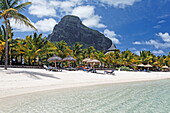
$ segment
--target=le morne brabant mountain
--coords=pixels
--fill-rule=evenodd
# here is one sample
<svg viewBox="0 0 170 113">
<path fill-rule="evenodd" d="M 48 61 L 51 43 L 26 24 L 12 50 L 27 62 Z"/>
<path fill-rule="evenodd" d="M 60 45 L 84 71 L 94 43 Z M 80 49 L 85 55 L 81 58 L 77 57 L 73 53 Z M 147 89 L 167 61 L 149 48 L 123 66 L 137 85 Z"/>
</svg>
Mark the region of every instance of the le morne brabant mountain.
<svg viewBox="0 0 170 113">
<path fill-rule="evenodd" d="M 49 33 L 48 40 L 50 40 L 52 42 L 60 41 L 64 40 L 69 46 L 71 46 L 76 43 L 74 42 L 78 42 L 84 45 L 82 46 L 85 48 L 86 48 L 90 46 L 94 46 L 97 50 L 105 50 L 109 48 L 111 46 L 112 42 L 109 38 L 105 37 L 103 34 L 98 31 L 91 29 L 82 24 L 82 22 L 79 17 L 71 15 L 65 15 L 58 24 L 56 24 L 54 28 L 52 33 L 50 35 Z"/>
</svg>

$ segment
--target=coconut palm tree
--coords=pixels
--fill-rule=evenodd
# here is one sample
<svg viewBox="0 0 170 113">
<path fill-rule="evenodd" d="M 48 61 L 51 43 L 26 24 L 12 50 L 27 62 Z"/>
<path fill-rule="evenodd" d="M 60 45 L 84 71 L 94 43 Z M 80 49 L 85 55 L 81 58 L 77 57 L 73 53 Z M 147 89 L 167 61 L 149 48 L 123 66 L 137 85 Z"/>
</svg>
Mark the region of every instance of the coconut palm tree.
<svg viewBox="0 0 170 113">
<path fill-rule="evenodd" d="M 55 45 L 57 49 L 56 51 L 56 55 L 62 58 L 68 57 L 67 56 L 72 54 L 72 50 L 70 49 L 70 45 L 69 47 L 65 41 L 59 41 L 61 42 L 56 42 Z"/>
<path fill-rule="evenodd" d="M 9 33 L 11 32 L 10 29 L 11 28 L 10 25 L 10 20 L 8 20 L 12 18 L 15 19 L 17 23 L 18 22 L 19 22 L 36 30 L 36 28 L 32 25 L 30 21 L 27 17 L 20 13 L 19 12 L 25 8 L 27 6 L 31 4 L 31 2 L 28 2 L 19 4 L 21 0 L 1 0 L 0 3 L 0 16 L 1 20 L 3 17 L 4 21 L 6 30 L 6 37 L 5 52 L 5 69 L 7 69 L 8 61 L 8 45 Z"/>
<path fill-rule="evenodd" d="M 73 56 L 76 58 L 78 65 L 83 58 L 82 55 L 82 47 L 83 45 L 78 42 L 76 42 L 72 47 Z"/>
</svg>

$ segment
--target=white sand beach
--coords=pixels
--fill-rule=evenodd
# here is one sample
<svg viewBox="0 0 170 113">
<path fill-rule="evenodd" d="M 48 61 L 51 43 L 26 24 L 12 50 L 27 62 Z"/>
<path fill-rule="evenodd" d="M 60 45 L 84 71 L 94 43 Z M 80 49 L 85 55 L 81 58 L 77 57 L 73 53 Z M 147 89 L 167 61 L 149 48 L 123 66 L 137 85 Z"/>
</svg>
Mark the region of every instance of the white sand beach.
<svg viewBox="0 0 170 113">
<path fill-rule="evenodd" d="M 106 74 L 102 74 L 105 72 L 101 70 L 97 70 L 98 73 L 89 73 L 81 71 L 67 71 L 63 70 L 63 72 L 55 72 L 47 71 L 43 69 L 35 69 L 15 68 L 10 68 L 7 70 L 2 69 L 4 68 L 0 68 L 0 98 L 17 95 L 30 93 L 40 91 L 50 90 L 57 89 L 68 88 L 86 86 L 103 84 L 114 83 L 131 82 L 140 81 L 155 80 L 166 79 L 170 79 L 170 72 L 131 72 L 119 71 L 115 71 L 115 75 Z"/>
</svg>

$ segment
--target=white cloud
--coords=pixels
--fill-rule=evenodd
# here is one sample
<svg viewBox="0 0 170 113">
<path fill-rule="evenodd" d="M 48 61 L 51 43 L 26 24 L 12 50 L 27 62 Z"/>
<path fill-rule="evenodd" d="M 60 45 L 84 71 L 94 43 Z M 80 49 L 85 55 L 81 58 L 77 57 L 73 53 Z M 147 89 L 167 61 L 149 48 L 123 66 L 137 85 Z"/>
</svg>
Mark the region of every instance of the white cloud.
<svg viewBox="0 0 170 113">
<path fill-rule="evenodd" d="M 157 26 L 153 26 L 153 28 L 157 29 L 161 28 L 161 25 L 155 25 Z"/>
<path fill-rule="evenodd" d="M 170 48 L 170 37 L 169 33 L 165 32 L 167 33 L 161 33 L 155 34 L 160 37 L 161 37 L 161 39 L 165 42 L 162 43 L 157 40 L 152 40 L 140 42 L 139 41 L 133 42 L 133 44 L 138 45 L 149 45 L 153 46 L 158 49 L 159 48 L 163 49 Z"/>
<path fill-rule="evenodd" d="M 28 9 L 30 14 L 35 15 L 36 15 L 36 16 L 41 18 L 42 17 L 48 16 L 52 17 L 56 17 L 56 10 L 54 6 L 49 4 L 47 0 L 30 0 L 28 1 L 32 2 L 32 5 L 28 8 L 30 9 Z"/>
<path fill-rule="evenodd" d="M 161 24 L 167 22 L 165 20 L 161 20 L 157 23 Z"/>
<path fill-rule="evenodd" d="M 162 50 L 155 50 L 151 52 L 154 54 L 164 54 L 164 51 Z"/>
<path fill-rule="evenodd" d="M 57 22 L 52 18 L 48 18 L 50 19 L 45 19 L 37 21 L 36 23 L 32 23 L 38 30 L 40 32 L 49 32 L 53 30 L 55 24 L 57 24 Z M 34 31 L 34 29 L 32 29 L 22 24 L 15 23 L 15 21 L 13 20 L 11 20 L 11 25 L 14 29 L 16 32 L 24 32 L 28 31 L 26 32 Z"/>
<path fill-rule="evenodd" d="M 84 19 L 82 22 L 83 24 L 89 27 L 103 28 L 107 27 L 105 25 L 100 23 L 100 18 L 102 18 L 96 15 L 94 15 L 90 18 Z"/>
<path fill-rule="evenodd" d="M 141 45 L 142 43 L 138 41 L 133 42 L 134 45 Z"/>
<path fill-rule="evenodd" d="M 165 32 L 167 33 L 161 33 L 155 34 L 160 37 L 161 37 L 163 41 L 168 42 L 170 42 L 170 37 L 169 33 Z"/>
<path fill-rule="evenodd" d="M 79 6 L 73 9 L 72 14 L 73 15 L 80 17 L 82 19 L 82 23 L 87 26 L 90 27 L 103 28 L 107 27 L 105 25 L 100 23 L 101 17 L 97 15 L 95 15 L 95 8 L 96 7 L 92 6 L 86 5 L 88 6 Z"/>
<path fill-rule="evenodd" d="M 74 8 L 72 12 L 72 15 L 79 16 L 77 17 L 84 18 L 91 18 L 89 17 L 94 16 L 94 11 L 95 7 L 93 6 L 80 6 L 75 8 Z"/>
<path fill-rule="evenodd" d="M 136 2 L 142 1 L 140 0 L 100 0 L 100 2 L 101 2 L 108 5 L 120 8 L 125 8 L 125 6 L 131 6 Z"/>
<path fill-rule="evenodd" d="M 71 14 L 80 17 L 84 24 L 89 27 L 103 28 L 107 27 L 105 25 L 101 23 L 101 16 L 95 14 L 95 6 L 88 6 L 90 5 L 85 6 L 81 5 L 86 1 L 80 0 L 69 0 L 65 1 L 53 0 L 28 0 L 33 3 L 32 4 L 29 8 L 29 13 L 32 15 L 34 15 L 40 18 L 45 17 L 59 17 L 59 18 L 64 16 L 65 15 L 69 15 Z"/>
<path fill-rule="evenodd" d="M 170 43 L 161 43 L 157 41 L 153 40 L 150 40 L 145 42 L 142 44 L 151 45 L 158 49 L 159 48 L 169 48 L 170 47 Z"/>
<path fill-rule="evenodd" d="M 104 35 L 109 38 L 113 41 L 113 43 L 117 44 L 121 44 L 120 43 L 119 39 L 116 38 L 120 36 L 118 35 L 113 31 L 111 31 L 107 29 L 104 30 Z"/>
<path fill-rule="evenodd" d="M 54 27 L 57 23 L 53 18 L 49 18 L 49 19 L 40 20 L 35 23 L 35 25 L 40 32 L 48 32 L 52 31 Z"/>
</svg>

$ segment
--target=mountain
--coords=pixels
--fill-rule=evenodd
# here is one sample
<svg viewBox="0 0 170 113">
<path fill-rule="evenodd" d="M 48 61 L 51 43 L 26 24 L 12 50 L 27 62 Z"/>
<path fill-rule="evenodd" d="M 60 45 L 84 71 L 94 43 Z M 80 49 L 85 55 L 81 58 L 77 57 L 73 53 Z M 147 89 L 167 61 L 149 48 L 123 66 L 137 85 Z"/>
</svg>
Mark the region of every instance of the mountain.
<svg viewBox="0 0 170 113">
<path fill-rule="evenodd" d="M 56 24 L 54 28 L 52 33 L 48 35 L 48 38 L 46 38 L 52 42 L 54 42 L 64 40 L 70 46 L 71 46 L 76 43 L 74 42 L 79 42 L 84 45 L 82 46 L 85 48 L 86 48 L 90 46 L 94 46 L 97 50 L 105 50 L 109 48 L 111 46 L 112 42 L 109 38 L 105 37 L 103 34 L 96 30 L 91 29 L 82 24 L 82 22 L 79 17 L 71 15 L 65 15 L 58 24 Z"/>
</svg>

